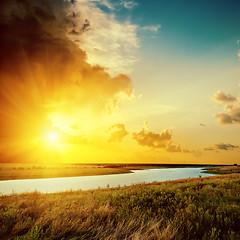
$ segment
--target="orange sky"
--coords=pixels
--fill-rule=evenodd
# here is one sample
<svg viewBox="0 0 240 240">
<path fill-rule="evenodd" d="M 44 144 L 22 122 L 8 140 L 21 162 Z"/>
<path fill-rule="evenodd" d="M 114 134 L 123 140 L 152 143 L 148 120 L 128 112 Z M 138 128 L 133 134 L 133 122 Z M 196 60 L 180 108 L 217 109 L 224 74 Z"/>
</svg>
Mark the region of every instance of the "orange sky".
<svg viewBox="0 0 240 240">
<path fill-rule="evenodd" d="M 147 55 L 152 51 L 151 39 L 157 38 L 154 34 L 161 29 L 161 23 L 154 26 L 140 26 L 130 21 L 118 19 L 113 9 L 102 2 L 98 3 L 90 1 L 41 1 L 2 1 L 0 5 L 1 17 L 0 90 L 0 162 L 34 162 L 48 164 L 60 162 L 99 163 L 179 163 L 229 164 L 239 163 L 239 98 L 238 81 L 239 67 L 229 64 L 224 67 L 215 63 L 211 65 L 182 59 L 170 59 Z M 222 87 L 229 90 L 228 95 L 212 83 L 223 82 Z M 119 5 L 130 13 L 129 5 Z M 103 10 L 103 6 L 108 8 L 109 13 Z M 232 79 L 227 83 L 223 80 L 227 78 Z M 145 39 L 148 33 L 149 41 Z"/>
</svg>

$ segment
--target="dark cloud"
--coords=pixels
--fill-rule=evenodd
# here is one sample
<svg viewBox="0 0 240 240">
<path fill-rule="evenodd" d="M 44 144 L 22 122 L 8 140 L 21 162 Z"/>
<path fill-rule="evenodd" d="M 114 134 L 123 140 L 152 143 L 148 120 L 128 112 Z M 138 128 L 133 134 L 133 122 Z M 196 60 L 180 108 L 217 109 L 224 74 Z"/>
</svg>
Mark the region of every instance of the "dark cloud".
<svg viewBox="0 0 240 240">
<path fill-rule="evenodd" d="M 0 2 L 0 110 L 0 137 L 3 142 L 7 142 L 2 138 L 17 137 L 21 137 L 26 138 L 33 135 L 44 121 L 48 122 L 47 117 L 49 112 L 58 111 L 59 106 L 66 111 L 77 111 L 80 109 L 85 108 L 94 114 L 101 114 L 104 112 L 111 112 L 117 103 L 117 96 L 120 92 L 130 95 L 132 91 L 131 79 L 127 76 L 122 74 L 112 77 L 106 72 L 104 67 L 98 66 L 92 66 L 87 63 L 87 53 L 77 46 L 68 36 L 70 32 L 77 32 L 80 36 L 86 31 L 91 31 L 91 19 L 85 19 L 81 12 L 74 12 L 74 1 L 55 0 L 51 1 L 47 0 L 9 0 Z M 76 14 L 78 17 L 76 23 Z"/>
<path fill-rule="evenodd" d="M 120 92 L 131 94 L 132 90 L 131 81 L 127 76 L 122 74 L 112 78 L 103 67 L 97 66 L 93 67 L 86 62 L 87 57 L 86 53 L 77 46 L 67 36 L 67 32 L 76 32 L 81 33 L 89 29 L 90 24 L 89 20 L 82 18 L 82 23 L 75 24 L 75 15 L 81 13 L 69 13 L 72 5 L 71 2 L 62 0 L 50 1 L 45 0 L 39 1 L 13 1 L 5 2 L 3 9 L 1 7 L 0 31 L 1 29 L 0 42 L 1 48 L 0 59 L 1 88 L 6 88 L 7 80 L 7 76 L 12 79 L 10 84 L 14 87 L 14 82 L 22 82 L 27 88 L 31 88 L 29 92 L 34 91 L 39 93 L 42 103 L 43 104 L 52 100 L 56 101 L 71 100 L 78 100 L 78 104 L 92 104 L 94 109 L 105 109 L 106 104 L 108 104 L 110 99 L 114 99 L 115 95 Z M 56 96 L 52 93 L 62 91 L 60 96 Z M 71 93 L 72 97 L 68 91 L 64 92 L 62 88 L 67 88 Z M 77 25 L 80 29 L 74 29 Z"/>
<path fill-rule="evenodd" d="M 203 149 L 206 151 L 213 151 L 218 152 L 218 150 L 238 150 L 239 148 L 239 146 L 231 144 L 217 143 L 219 144 L 214 144 L 216 145 L 209 147 Z"/>
<path fill-rule="evenodd" d="M 233 102 L 237 101 L 237 98 L 229 94 L 228 95 L 221 91 L 219 91 L 213 96 L 213 100 L 218 102 L 221 103 L 226 103 Z"/>
<path fill-rule="evenodd" d="M 108 131 L 106 132 L 110 134 L 109 141 L 112 142 L 121 142 L 124 137 L 128 135 L 128 133 L 125 128 L 125 125 L 123 124 L 116 124 L 112 126 L 107 130 Z"/>
<path fill-rule="evenodd" d="M 218 143 L 220 144 L 215 144 L 216 148 L 220 150 L 232 150 L 239 149 L 239 146 L 230 144 Z"/>
<path fill-rule="evenodd" d="M 85 21 L 81 27 L 79 28 L 76 27 L 74 23 L 73 22 L 73 26 L 74 28 L 69 32 L 68 33 L 68 34 L 73 35 L 80 35 L 84 32 L 90 30 L 90 23 L 86 18 Z M 75 18 L 76 14 L 73 13 L 73 18 Z"/>
</svg>

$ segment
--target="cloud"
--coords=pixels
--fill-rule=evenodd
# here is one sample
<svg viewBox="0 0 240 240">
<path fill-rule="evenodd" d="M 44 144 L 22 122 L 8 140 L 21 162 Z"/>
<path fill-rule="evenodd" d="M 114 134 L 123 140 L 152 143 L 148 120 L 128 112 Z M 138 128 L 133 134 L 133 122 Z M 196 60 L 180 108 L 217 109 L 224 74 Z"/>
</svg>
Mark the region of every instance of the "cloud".
<svg viewBox="0 0 240 240">
<path fill-rule="evenodd" d="M 89 28 L 90 30 L 81 35 L 69 34 L 68 37 L 77 44 L 78 44 L 80 48 L 87 52 L 88 57 L 87 62 L 93 65 L 100 65 L 105 67 L 107 71 L 113 75 L 117 73 L 122 73 L 129 74 L 133 69 L 134 65 L 138 60 L 136 56 L 137 49 L 139 48 L 139 40 L 137 36 L 137 30 L 138 26 L 130 23 L 128 21 L 121 23 L 116 20 L 113 14 L 109 15 L 105 13 L 93 3 L 88 2 L 84 3 L 75 3 L 72 11 L 75 11 L 74 28 L 75 31 L 80 31 L 83 20 L 87 19 L 90 24 Z M 100 1 L 100 3 L 106 3 Z"/>
<path fill-rule="evenodd" d="M 140 29 L 153 32 L 157 32 L 159 28 L 160 30 L 161 26 L 159 23 L 158 25 L 144 26 Z"/>
<path fill-rule="evenodd" d="M 239 148 L 239 146 L 234 145 L 230 144 L 218 143 L 220 144 L 216 144 L 214 145 L 218 148 L 216 149 L 223 150 L 234 150 Z"/>
<path fill-rule="evenodd" d="M 165 148 L 167 144 L 171 139 L 172 135 L 168 130 L 166 130 L 159 134 L 158 133 L 154 133 L 150 131 L 143 128 L 140 132 L 136 133 L 136 132 L 132 134 L 133 138 L 133 139 L 137 141 L 139 145 L 152 147 L 155 148 Z"/>
<path fill-rule="evenodd" d="M 108 8 L 112 10 L 114 10 L 114 8 L 112 4 L 107 0 L 101 0 L 100 3 Z"/>
<path fill-rule="evenodd" d="M 112 142 L 121 142 L 124 137 L 128 135 L 128 133 L 125 128 L 125 125 L 123 124 L 116 124 L 112 126 L 107 130 L 108 131 L 106 132 L 110 134 L 109 141 Z"/>
<path fill-rule="evenodd" d="M 121 24 L 112 17 L 105 14 L 90 1 L 70 1 L 58 0 L 54 1 L 42 0 L 13 0 L 0 2 L 0 29 L 1 33 L 0 38 L 0 120 L 0 139 L 19 138 L 16 142 L 21 143 L 21 138 L 26 139 L 35 136 L 43 124 L 51 124 L 49 119 L 50 113 L 62 112 L 66 113 L 88 111 L 95 115 L 99 115 L 111 112 L 116 105 L 121 95 L 131 96 L 133 90 L 131 80 L 128 76 L 121 73 L 112 76 L 106 70 L 109 65 L 102 66 L 98 65 L 93 66 L 89 64 L 88 59 L 96 56 L 91 52 L 95 46 L 109 62 L 113 62 L 120 67 L 114 71 L 123 69 L 135 61 L 134 57 L 125 58 L 129 49 L 135 49 L 138 41 L 135 32 L 136 26 L 127 23 Z"/>
<path fill-rule="evenodd" d="M 145 146 L 157 149 L 164 149 L 165 151 L 173 153 L 174 152 L 190 152 L 187 150 L 183 150 L 179 144 L 174 144 L 171 142 L 172 136 L 172 134 L 168 129 L 163 131 L 162 133 L 155 133 L 149 130 L 148 128 L 148 124 L 149 123 L 145 122 L 145 126 L 141 131 L 132 133 L 132 138 L 137 141 L 138 144 L 142 146 Z"/>
<path fill-rule="evenodd" d="M 182 152 L 183 151 L 180 146 L 181 145 L 175 145 L 171 144 L 167 146 L 166 147 L 166 151 L 169 152 Z"/>
<path fill-rule="evenodd" d="M 214 144 L 216 145 L 209 147 L 203 149 L 206 151 L 212 151 L 219 152 L 216 150 L 227 150 L 225 151 L 234 150 L 238 150 L 239 148 L 239 146 L 231 144 L 217 143 L 219 144 Z"/>
<path fill-rule="evenodd" d="M 237 101 L 237 98 L 229 94 L 228 95 L 223 92 L 219 90 L 212 98 L 214 101 L 221 103 L 226 103 L 233 102 Z"/>
<path fill-rule="evenodd" d="M 238 50 L 238 57 L 240 57 L 240 50 L 239 48 Z M 238 48 L 240 47 L 239 46 L 240 40 L 237 40 Z"/>
<path fill-rule="evenodd" d="M 216 101 L 220 103 L 224 103 L 225 104 L 224 108 L 225 112 L 220 112 L 214 115 L 215 118 L 217 118 L 218 122 L 223 125 L 237 124 L 238 126 L 240 123 L 240 98 L 235 97 L 229 94 L 230 95 L 227 95 L 221 91 L 219 91 L 211 98 L 215 101 Z M 230 103 L 232 104 L 227 104 Z"/>
<path fill-rule="evenodd" d="M 226 112 L 227 113 L 223 112 L 213 115 L 217 118 L 219 123 L 223 125 L 232 124 L 240 124 L 240 103 L 237 104 L 239 105 L 226 105 L 224 108 L 224 109 Z"/>
<path fill-rule="evenodd" d="M 132 139 L 136 141 L 140 146 L 144 146 L 156 149 L 161 149 L 167 151 L 165 152 L 174 153 L 179 152 L 186 153 L 190 153 L 190 151 L 185 149 L 182 149 L 180 145 L 172 143 L 171 138 L 172 140 L 172 133 L 167 129 L 160 133 L 155 133 L 149 130 L 148 122 L 146 120 L 144 123 L 144 127 L 138 132 L 136 132 L 130 133 L 132 135 Z M 119 123 L 112 126 L 105 131 L 107 133 L 110 135 L 109 139 L 109 142 L 120 142 L 124 139 L 123 138 L 129 134 L 129 132 L 127 131 L 124 124 Z"/>
<path fill-rule="evenodd" d="M 76 45 L 72 36 L 76 34 L 80 40 L 85 33 L 92 32 L 94 21 L 82 12 L 79 12 L 81 4 L 77 6 L 77 1 L 74 5 L 67 1 L 45 1 L 25 1 L 10 1 L 5 3 L 5 8 L 2 8 L 1 29 L 0 45 L 1 43 L 0 65 L 2 89 L 6 88 L 7 82 L 11 81 L 24 84 L 33 91 L 37 92 L 41 95 L 39 100 L 41 105 L 46 105 L 50 106 L 51 99 L 55 97 L 59 100 L 66 100 L 77 101 L 79 105 L 92 104 L 97 108 L 105 108 L 105 105 L 118 93 L 123 92 L 129 95 L 132 93 L 131 79 L 122 73 L 112 77 L 105 71 L 105 67 L 97 66 L 92 66 L 87 63 L 88 53 L 81 49 L 84 40 Z M 107 32 L 108 25 L 114 24 L 109 30 L 110 33 L 115 24 L 119 27 L 124 28 L 125 26 L 118 23 L 114 20 L 109 22 L 105 16 L 106 26 L 102 28 Z M 54 93 L 63 88 L 66 89 L 60 96 L 54 96 Z M 118 52 L 113 51 L 112 55 L 118 57 Z M 98 11 L 103 17 L 103 12 Z M 125 29 L 122 35 L 128 31 Z M 29 82 L 34 80 L 34 84 Z M 7 80 L 8 77 L 13 80 Z"/>
<path fill-rule="evenodd" d="M 138 5 L 135 1 L 121 0 L 120 3 L 122 5 L 126 8 L 128 9 L 132 9 L 134 7 Z"/>
</svg>

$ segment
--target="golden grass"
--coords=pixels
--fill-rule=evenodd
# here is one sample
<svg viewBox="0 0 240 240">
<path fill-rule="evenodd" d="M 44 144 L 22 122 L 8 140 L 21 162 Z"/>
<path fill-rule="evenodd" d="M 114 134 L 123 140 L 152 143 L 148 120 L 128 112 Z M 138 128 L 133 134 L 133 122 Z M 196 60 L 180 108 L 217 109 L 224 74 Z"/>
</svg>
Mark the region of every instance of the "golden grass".
<svg viewBox="0 0 240 240">
<path fill-rule="evenodd" d="M 41 165 L 23 164 L 0 164 L 0 180 L 5 180 L 28 179 L 48 178 L 67 177 L 85 176 L 96 175 L 120 174 L 125 173 L 131 173 L 131 170 L 123 167 L 119 167 L 115 168 L 102 165 L 87 165 L 62 164 L 46 166 Z"/>
<path fill-rule="evenodd" d="M 91 191 L 80 191 L 45 194 L 36 193 L 18 194 L 13 194 L 9 196 L 1 196 L 0 201 L 0 239 L 145 239 L 213 239 L 240 239 L 240 231 L 239 227 L 240 217 L 240 174 L 235 174 L 210 177 L 181 180 L 132 186 L 112 189 L 108 188 Z"/>
<path fill-rule="evenodd" d="M 240 166 L 226 166 L 222 167 L 215 167 L 209 168 L 204 171 L 207 173 L 223 174 L 225 174 L 240 173 Z"/>
<path fill-rule="evenodd" d="M 114 174 L 131 173 L 131 170 L 137 170 L 153 168 L 161 168 L 182 167 L 186 166 L 186 165 L 176 164 L 177 165 L 165 164 L 63 164 L 47 165 L 20 163 L 0 163 L 0 180 L 32 179 L 45 178 L 70 177 L 82 176 L 105 175 Z M 187 165 L 189 167 L 191 166 L 194 167 L 194 165 Z"/>
</svg>

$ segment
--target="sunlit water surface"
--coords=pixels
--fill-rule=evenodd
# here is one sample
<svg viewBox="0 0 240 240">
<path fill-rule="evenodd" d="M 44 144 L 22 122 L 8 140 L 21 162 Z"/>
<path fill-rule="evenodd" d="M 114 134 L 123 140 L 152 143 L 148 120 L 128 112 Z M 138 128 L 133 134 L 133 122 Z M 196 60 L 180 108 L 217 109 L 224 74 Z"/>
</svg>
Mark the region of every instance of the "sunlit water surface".
<svg viewBox="0 0 240 240">
<path fill-rule="evenodd" d="M 54 178 L 36 179 L 16 180 L 0 181 L 0 193 L 3 194 L 19 193 L 28 192 L 38 191 L 44 193 L 49 193 L 65 191 L 70 190 L 78 190 L 80 189 L 85 190 L 101 188 L 104 188 L 108 186 L 113 187 L 122 186 L 126 185 L 127 186 L 138 183 L 150 183 L 155 181 L 160 182 L 171 180 L 183 179 L 190 178 L 199 177 L 200 174 L 202 178 L 203 177 L 208 176 L 212 176 L 215 174 L 210 174 L 202 173 L 202 168 L 167 168 L 163 169 L 154 169 L 138 170 L 134 170 L 133 173 L 121 174 L 106 175 L 90 176 L 72 177 Z"/>
</svg>

